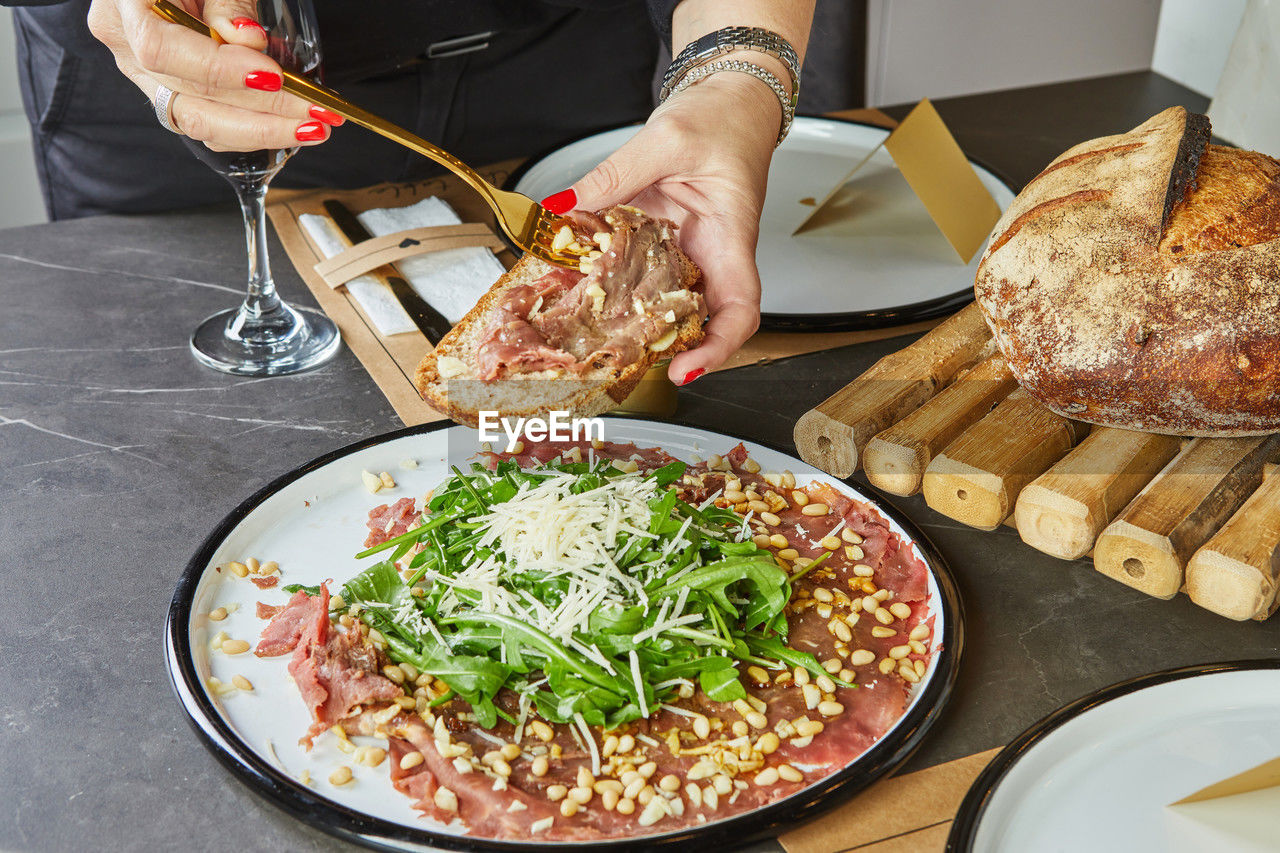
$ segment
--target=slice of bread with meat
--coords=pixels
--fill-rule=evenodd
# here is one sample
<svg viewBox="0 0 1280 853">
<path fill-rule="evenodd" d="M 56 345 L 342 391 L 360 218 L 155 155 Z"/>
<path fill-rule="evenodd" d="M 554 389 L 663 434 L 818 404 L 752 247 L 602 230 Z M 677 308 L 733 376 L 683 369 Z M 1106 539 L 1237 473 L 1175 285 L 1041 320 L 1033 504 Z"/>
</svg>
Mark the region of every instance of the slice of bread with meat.
<svg viewBox="0 0 1280 853">
<path fill-rule="evenodd" d="M 655 363 L 701 343 L 705 309 L 700 295 L 701 271 L 674 243 L 670 223 L 643 218 L 665 229 L 660 246 L 678 276 L 678 291 L 689 291 L 696 308 L 673 322 L 656 324 L 663 333 L 651 340 L 639 341 L 638 357 L 619 363 L 614 358 L 585 356 L 591 361 L 581 361 L 538 336 L 539 348 L 563 356 L 563 363 L 539 368 L 536 359 L 529 365 L 494 368 L 492 359 L 482 358 L 481 348 L 488 345 L 503 317 L 521 325 L 526 335 L 544 301 L 539 295 L 530 312 L 521 306 L 517 315 L 509 312 L 515 294 L 550 293 L 549 299 L 585 298 L 579 291 L 597 281 L 609 288 L 610 302 L 630 297 L 640 280 L 653 271 L 654 258 L 638 259 L 630 266 L 608 256 L 621 250 L 608 238 L 591 255 L 598 266 L 617 261 L 618 282 L 609 271 L 585 278 L 572 273 L 557 273 L 553 266 L 528 254 L 504 274 L 422 361 L 415 374 L 415 384 L 426 402 L 459 423 L 477 427 L 481 412 L 494 412 L 505 418 L 527 418 L 558 410 L 579 417 L 592 417 L 614 408 L 626 398 Z M 599 223 L 615 210 L 626 210 L 625 217 L 638 222 L 639 210 L 616 208 L 590 220 Z M 598 314 L 605 297 L 598 295 L 595 305 Z M 625 311 L 634 319 L 630 300 Z M 578 225 L 579 235 L 591 232 Z M 579 236 L 588 246 L 591 237 Z M 645 307 L 636 301 L 635 310 Z"/>
</svg>

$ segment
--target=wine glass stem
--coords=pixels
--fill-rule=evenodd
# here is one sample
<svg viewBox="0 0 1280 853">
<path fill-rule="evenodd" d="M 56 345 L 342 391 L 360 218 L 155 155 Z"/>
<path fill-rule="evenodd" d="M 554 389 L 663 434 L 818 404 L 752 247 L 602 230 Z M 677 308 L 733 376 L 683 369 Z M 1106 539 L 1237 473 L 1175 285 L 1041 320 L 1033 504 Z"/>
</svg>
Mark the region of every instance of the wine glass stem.
<svg viewBox="0 0 1280 853">
<path fill-rule="evenodd" d="M 282 306 L 271 275 L 267 244 L 265 200 L 270 175 L 262 178 L 242 176 L 231 181 L 234 186 L 243 212 L 245 228 L 248 259 L 248 288 L 242 311 L 251 322 L 278 312 Z"/>
</svg>

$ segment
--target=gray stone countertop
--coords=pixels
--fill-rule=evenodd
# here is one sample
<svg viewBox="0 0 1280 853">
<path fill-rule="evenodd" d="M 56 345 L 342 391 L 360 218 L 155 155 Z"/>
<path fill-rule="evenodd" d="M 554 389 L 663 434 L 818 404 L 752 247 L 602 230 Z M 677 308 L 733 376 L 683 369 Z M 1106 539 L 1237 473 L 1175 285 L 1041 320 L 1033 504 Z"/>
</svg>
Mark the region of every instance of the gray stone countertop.
<svg viewBox="0 0 1280 853">
<path fill-rule="evenodd" d="M 311 374 L 262 380 L 226 377 L 199 367 L 187 352 L 186 336 L 199 320 L 239 299 L 243 253 L 238 216 L 230 208 L 150 217 L 105 217 L 0 232 L 0 612 L 0 848 L 25 850 L 111 849 L 326 850 L 346 847 L 257 798 L 225 771 L 194 736 L 168 682 L 160 634 L 178 575 L 199 542 L 226 513 L 265 482 L 324 452 L 400 425 L 391 408 L 348 350 Z M 1063 563 L 1024 546 L 1011 528 L 985 534 L 941 518 L 916 498 L 893 500 L 931 537 L 951 564 L 966 604 L 968 642 L 953 703 L 907 768 L 924 767 L 1000 745 L 1056 707 L 1118 680 L 1178 665 L 1277 656 L 1280 623 L 1232 623 L 1179 599 L 1156 601 L 1097 574 L 1088 562 Z M 793 420 L 907 338 L 898 338 L 705 377 L 681 392 L 680 420 L 790 449 Z M 942 108 L 964 145 L 977 147 L 1020 186 L 1051 156 L 1083 137 L 1059 108 L 1047 138 L 1026 135 L 1028 107 L 1001 112 L 1001 101 L 1025 96 L 998 92 L 965 108 L 986 118 L 969 126 L 952 103 Z M 1202 100 L 1153 75 L 1127 75 L 1095 84 L 1116 89 L 1110 130 L 1132 126 L 1167 102 Z M 301 305 L 312 301 L 274 242 L 281 292 Z M 1097 125 L 1096 106 L 1075 87 L 1053 96 Z M 991 122 L 1004 120 L 1017 144 L 993 151 Z"/>
</svg>

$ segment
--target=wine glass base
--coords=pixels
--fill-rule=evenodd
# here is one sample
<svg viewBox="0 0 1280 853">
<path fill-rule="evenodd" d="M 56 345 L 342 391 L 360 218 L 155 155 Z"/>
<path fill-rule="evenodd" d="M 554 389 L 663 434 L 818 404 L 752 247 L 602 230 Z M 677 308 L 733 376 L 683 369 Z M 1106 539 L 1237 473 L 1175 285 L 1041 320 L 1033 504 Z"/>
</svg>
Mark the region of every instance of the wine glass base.
<svg viewBox="0 0 1280 853">
<path fill-rule="evenodd" d="M 341 339 L 333 322 L 320 312 L 281 305 L 270 322 L 251 325 L 239 309 L 229 309 L 213 315 L 200 324 L 190 339 L 190 349 L 200 364 L 225 373 L 250 376 L 269 376 L 291 374 L 315 368 L 333 357 L 340 347 Z"/>
</svg>

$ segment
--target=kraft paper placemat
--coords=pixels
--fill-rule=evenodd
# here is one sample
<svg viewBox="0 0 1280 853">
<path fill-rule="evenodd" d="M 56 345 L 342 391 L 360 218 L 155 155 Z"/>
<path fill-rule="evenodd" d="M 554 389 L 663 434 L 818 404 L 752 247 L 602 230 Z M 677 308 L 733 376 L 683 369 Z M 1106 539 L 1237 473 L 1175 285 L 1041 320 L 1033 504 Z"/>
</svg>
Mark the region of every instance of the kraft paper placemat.
<svg viewBox="0 0 1280 853">
<path fill-rule="evenodd" d="M 323 310 L 335 321 L 347 346 L 356 355 L 406 426 L 439 420 L 444 417 L 422 402 L 412 381 L 415 368 L 430 347 L 425 337 L 417 331 L 382 337 L 354 299 L 343 289 L 333 290 L 315 268 L 325 260 L 297 221 L 301 214 L 323 214 L 323 201 L 336 198 L 357 213 L 372 208 L 405 206 L 434 195 L 449 203 L 464 223 L 481 223 L 496 230 L 492 213 L 476 193 L 455 176 L 447 175 L 413 183 L 383 184 L 357 190 L 271 190 L 267 210 L 288 256 Z M 777 359 L 926 330 L 940 321 L 935 320 L 895 327 L 851 332 L 819 333 L 761 332 L 751 338 L 721 369 L 771 362 Z M 852 110 L 830 114 L 834 117 L 893 127 L 894 121 L 879 110 Z M 500 186 L 520 161 L 507 161 L 479 170 L 493 184 Z M 497 256 L 508 268 L 516 261 L 511 251 L 502 251 Z"/>
<path fill-rule="evenodd" d="M 960 804 L 975 779 L 1000 750 L 993 749 L 905 775 L 892 777 L 881 781 L 827 815 L 780 836 L 779 841 L 788 853 L 941 853 Z"/>
</svg>

